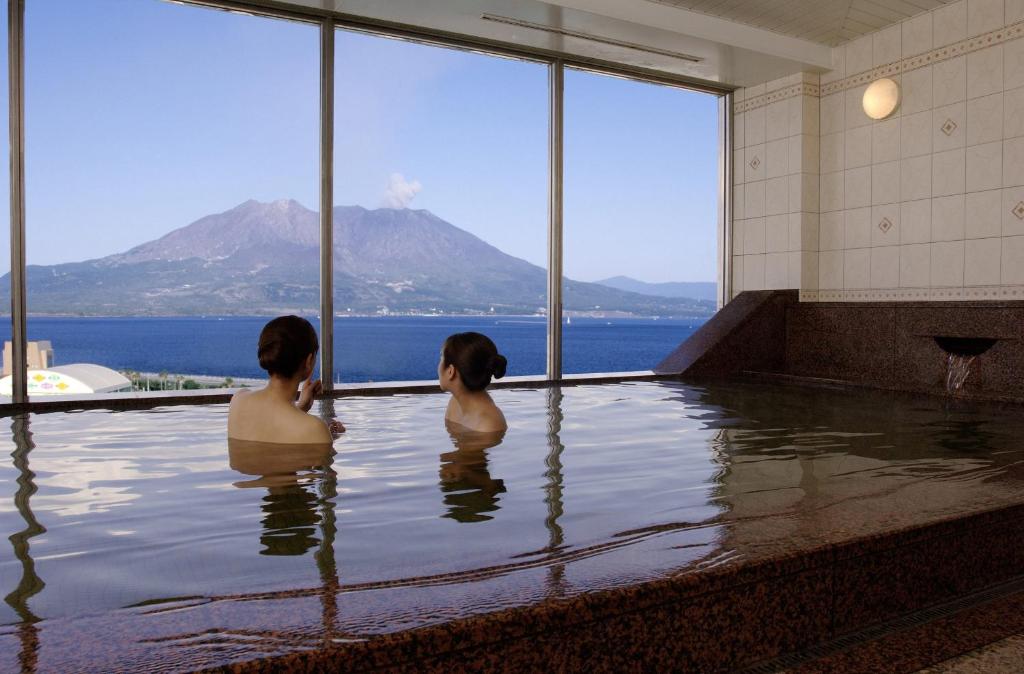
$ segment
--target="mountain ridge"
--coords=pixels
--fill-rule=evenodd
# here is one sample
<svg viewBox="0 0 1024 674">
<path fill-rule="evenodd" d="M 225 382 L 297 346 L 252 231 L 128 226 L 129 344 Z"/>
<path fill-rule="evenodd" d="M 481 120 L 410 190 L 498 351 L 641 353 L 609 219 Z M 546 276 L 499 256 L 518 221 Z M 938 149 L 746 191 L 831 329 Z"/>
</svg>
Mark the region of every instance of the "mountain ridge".
<svg viewBox="0 0 1024 674">
<path fill-rule="evenodd" d="M 252 315 L 315 312 L 319 306 L 319 215 L 296 201 L 283 199 L 270 202 L 249 200 L 223 212 L 209 215 L 123 252 L 80 262 L 28 267 L 29 308 L 33 314 L 90 315 Z M 335 313 L 368 314 L 409 313 L 474 313 L 541 314 L 546 304 L 546 270 L 507 253 L 425 210 L 336 206 L 334 212 Z M 569 312 L 586 313 L 702 317 L 714 312 L 713 304 L 695 300 L 648 296 L 566 278 L 563 305 Z M 9 288 L 9 274 L 0 280 L 0 293 Z"/>
</svg>

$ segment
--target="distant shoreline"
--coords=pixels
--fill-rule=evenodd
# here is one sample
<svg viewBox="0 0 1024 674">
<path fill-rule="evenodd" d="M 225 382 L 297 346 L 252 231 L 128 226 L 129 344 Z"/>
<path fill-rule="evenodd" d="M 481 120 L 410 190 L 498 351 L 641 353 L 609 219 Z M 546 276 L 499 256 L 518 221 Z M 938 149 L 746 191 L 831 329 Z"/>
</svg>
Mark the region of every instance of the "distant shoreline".
<svg viewBox="0 0 1024 674">
<path fill-rule="evenodd" d="M 318 314 L 283 310 L 279 312 L 252 314 L 70 314 L 29 314 L 26 318 L 109 319 L 159 319 L 190 318 L 213 319 L 270 318 L 290 313 L 312 319 L 319 319 Z M 359 318 L 522 318 L 546 319 L 546 314 L 450 313 L 399 313 L 379 314 L 345 313 L 333 315 L 335 319 Z M 639 315 L 603 314 L 587 312 L 568 311 L 562 316 L 574 318 L 615 319 L 627 320 L 634 319 L 661 320 L 697 320 L 710 318 L 713 314 L 701 315 Z M 10 314 L 0 314 L 0 319 L 11 318 Z"/>
</svg>

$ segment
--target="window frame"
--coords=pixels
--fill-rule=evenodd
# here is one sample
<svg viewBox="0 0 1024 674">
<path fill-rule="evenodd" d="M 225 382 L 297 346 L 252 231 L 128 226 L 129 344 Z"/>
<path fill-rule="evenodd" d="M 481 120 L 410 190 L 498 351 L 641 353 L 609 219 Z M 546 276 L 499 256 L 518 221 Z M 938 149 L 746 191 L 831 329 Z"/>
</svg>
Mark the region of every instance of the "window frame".
<svg viewBox="0 0 1024 674">
<path fill-rule="evenodd" d="M 507 385 L 546 385 L 608 379 L 589 375 L 566 377 L 562 373 L 563 185 L 564 74 L 567 68 L 712 94 L 719 98 L 718 225 L 718 307 L 722 308 L 731 296 L 732 186 L 732 109 L 734 88 L 651 70 L 424 29 L 372 21 L 332 11 L 271 6 L 260 0 L 175 0 L 181 4 L 318 25 L 320 33 L 319 167 L 320 247 L 320 372 L 333 373 L 334 326 L 333 267 L 335 36 L 339 29 L 498 57 L 535 62 L 548 66 L 549 103 L 548 142 L 549 170 L 548 201 L 546 371 L 543 378 L 524 377 Z M 109 406 L 117 401 L 147 404 L 166 404 L 196 402 L 223 402 L 230 394 L 155 395 L 101 396 L 71 400 L 29 400 L 27 393 L 27 322 L 25 234 L 24 120 L 24 24 L 25 0 L 8 0 L 8 46 L 10 167 L 11 311 L 13 402 L 0 405 L 0 413 L 21 411 Z M 342 395 L 351 390 L 361 394 L 396 391 L 394 386 L 382 385 L 335 388 L 332 375 L 322 381 L 326 396 Z M 403 388 L 413 390 L 432 389 L 426 386 Z"/>
</svg>

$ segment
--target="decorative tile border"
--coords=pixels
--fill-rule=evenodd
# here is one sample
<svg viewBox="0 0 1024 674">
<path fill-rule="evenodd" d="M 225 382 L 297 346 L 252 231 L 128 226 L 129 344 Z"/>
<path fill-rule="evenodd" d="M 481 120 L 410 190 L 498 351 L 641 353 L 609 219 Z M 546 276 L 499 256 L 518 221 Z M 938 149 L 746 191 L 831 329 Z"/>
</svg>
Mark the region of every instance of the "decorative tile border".
<svg viewBox="0 0 1024 674">
<path fill-rule="evenodd" d="M 736 103 L 734 107 L 734 114 L 738 114 L 782 100 L 802 95 L 819 97 L 854 88 L 881 78 L 896 75 L 1004 43 L 1024 36 L 1024 20 L 1014 24 L 980 35 L 865 71 L 820 86 L 806 83 L 790 86 Z"/>
<path fill-rule="evenodd" d="M 799 298 L 801 302 L 814 302 L 917 301 L 1001 300 L 1024 300 L 1024 286 L 986 286 L 981 287 L 858 289 L 822 290 L 799 290 Z"/>
<path fill-rule="evenodd" d="M 820 85 L 805 82 L 789 86 L 741 101 L 734 104 L 734 114 L 741 113 L 777 102 L 798 96 L 806 95 L 820 97 Z"/>
</svg>

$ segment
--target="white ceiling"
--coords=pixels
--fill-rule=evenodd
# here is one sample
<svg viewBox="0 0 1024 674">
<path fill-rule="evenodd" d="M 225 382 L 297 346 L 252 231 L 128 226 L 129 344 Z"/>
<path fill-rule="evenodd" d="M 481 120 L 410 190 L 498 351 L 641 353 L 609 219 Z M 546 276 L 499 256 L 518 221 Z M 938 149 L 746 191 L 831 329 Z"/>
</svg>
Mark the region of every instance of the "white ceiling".
<svg viewBox="0 0 1024 674">
<path fill-rule="evenodd" d="M 649 0 L 245 0 L 254 5 L 282 6 L 287 5 L 338 13 L 375 22 L 383 22 L 551 53 L 620 64 L 730 86 L 748 86 L 806 70 L 823 71 L 831 67 L 831 50 L 827 45 Z M 512 21 L 484 20 L 485 15 Z M 680 58 L 678 54 L 694 56 L 697 60 Z M 757 4 L 771 4 L 770 0 L 755 0 Z M 918 3 L 938 0 L 911 0 Z"/>
<path fill-rule="evenodd" d="M 690 10 L 818 43 L 835 46 L 953 1 L 949 0 L 632 0 L 632 2 L 651 2 Z"/>
</svg>

